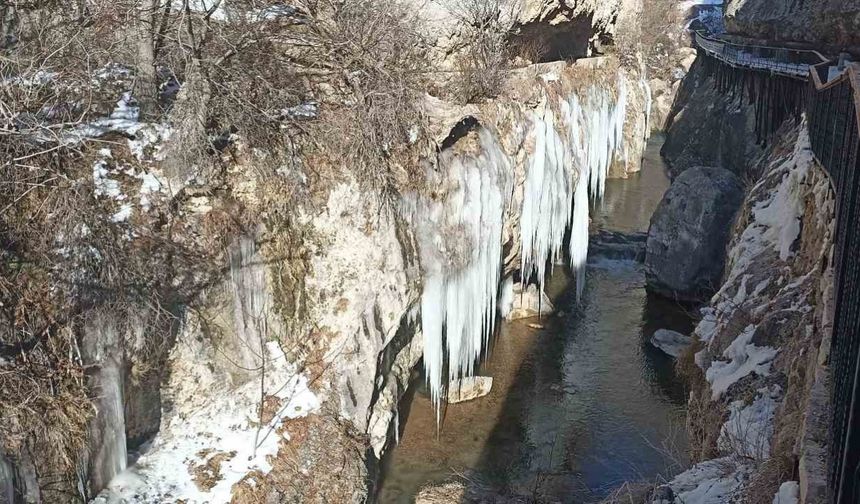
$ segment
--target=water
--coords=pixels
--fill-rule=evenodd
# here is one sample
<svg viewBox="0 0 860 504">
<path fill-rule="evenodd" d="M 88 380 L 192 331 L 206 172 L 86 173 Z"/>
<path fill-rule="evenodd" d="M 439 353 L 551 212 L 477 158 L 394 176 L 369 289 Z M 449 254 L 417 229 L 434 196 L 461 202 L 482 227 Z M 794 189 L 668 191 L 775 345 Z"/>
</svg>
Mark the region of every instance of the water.
<svg viewBox="0 0 860 504">
<path fill-rule="evenodd" d="M 639 263 L 592 258 L 587 273 L 587 284 L 582 303 L 577 307 L 570 292 L 570 283 L 562 267 L 555 270 L 547 288 L 558 295 L 557 308 L 565 314 L 540 321 L 530 320 L 504 324 L 480 373 L 494 377 L 494 387 L 488 397 L 444 408 L 441 432 L 436 436 L 436 416 L 418 378 L 401 414 L 401 443 L 383 460 L 383 476 L 379 499 L 381 503 L 410 503 L 422 485 L 447 481 L 458 475 L 492 491 L 534 497 L 541 501 L 594 502 L 627 480 L 648 481 L 677 472 L 686 461 L 684 418 L 685 391 L 674 373 L 673 361 L 647 343 L 652 333 L 662 327 L 689 333 L 693 325 L 685 310 L 675 304 L 648 296 L 644 289 L 644 274 Z M 669 183 L 659 156 L 660 138 L 650 143 L 642 173 L 625 180 L 608 180 L 605 201 L 595 210 L 594 223 L 601 228 L 623 232 L 646 231 L 649 219 Z"/>
</svg>

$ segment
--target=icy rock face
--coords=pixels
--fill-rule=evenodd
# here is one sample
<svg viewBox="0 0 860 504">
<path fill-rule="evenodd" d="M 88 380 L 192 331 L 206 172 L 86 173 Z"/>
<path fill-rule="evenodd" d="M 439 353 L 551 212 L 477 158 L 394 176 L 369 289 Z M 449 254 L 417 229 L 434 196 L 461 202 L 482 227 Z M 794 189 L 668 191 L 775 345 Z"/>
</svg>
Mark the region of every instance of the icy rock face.
<svg viewBox="0 0 860 504">
<path fill-rule="evenodd" d="M 267 367 L 267 374 L 237 387 L 218 379 L 209 367 L 196 363 L 207 361 L 212 351 L 194 333 L 193 325 L 180 338 L 172 356 L 173 374 L 168 385 L 173 411 L 165 420 L 153 443 L 132 467 L 113 478 L 108 487 L 94 502 L 100 504 L 119 502 L 128 503 L 146 503 L 177 499 L 189 502 L 230 502 L 234 484 L 253 471 L 264 475 L 271 470 L 271 460 L 286 440 L 278 430 L 285 421 L 306 416 L 317 411 L 320 405 L 319 399 L 308 387 L 308 379 L 287 361 L 277 342 L 268 342 L 260 359 Z M 278 408 L 265 417 L 260 409 L 262 397 L 269 401 L 278 401 Z M 196 386 L 205 382 L 211 393 L 207 401 L 201 404 Z"/>
<path fill-rule="evenodd" d="M 829 310 L 825 303 L 830 299 L 830 273 L 827 267 L 832 241 L 834 200 L 825 174 L 811 156 L 807 129 L 804 123 L 761 159 L 764 175 L 751 189 L 740 212 L 730 245 L 723 284 L 702 312 L 702 319 L 694 331 L 694 338 L 702 342 L 704 348 L 696 354 L 695 362 L 703 372 L 702 386 L 691 391 L 691 401 L 709 406 L 690 412 L 689 423 L 706 439 L 701 446 L 693 446 L 694 457 L 704 458 L 715 451 L 722 459 L 705 461 L 693 468 L 700 471 L 728 457 L 749 461 L 752 466 L 743 474 L 752 477 L 764 461 L 773 457 L 800 452 L 802 458 L 808 449 L 806 441 L 799 442 L 804 417 L 821 407 L 811 407 L 810 382 L 817 381 L 820 344 L 827 331 Z M 746 476 L 733 489 L 734 497 L 742 500 Z M 714 414 L 724 414 L 725 422 L 717 427 L 712 420 Z M 685 476 L 681 475 L 669 484 L 675 489 Z M 712 502 L 708 500 L 678 499 L 673 502 Z M 801 480 L 808 474 L 801 468 Z"/>
<path fill-rule="evenodd" d="M 268 243 L 279 238 L 272 230 L 261 229 L 229 246 L 228 273 L 221 284 L 208 290 L 200 310 L 186 314 L 170 362 L 170 381 L 163 388 L 167 408 L 161 431 L 140 461 L 112 482 L 108 498 L 138 494 L 151 499 L 170 491 L 197 503 L 222 497 L 232 481 L 243 493 L 252 492 L 270 469 L 271 481 L 293 481 L 296 487 L 314 488 L 315 473 L 283 473 L 293 463 L 272 462 L 314 449 L 310 444 L 284 449 L 286 432 L 300 427 L 342 429 L 328 448 L 342 451 L 352 464 L 364 467 L 367 450 L 354 450 L 348 439 L 368 441 L 377 458 L 397 436 L 399 403 L 415 365 L 424 354 L 439 400 L 448 394 L 443 384 L 470 374 L 489 336 L 503 297 L 499 280 L 520 267 L 527 249 L 532 270 L 553 251 L 559 251 L 565 228 L 578 223 L 577 257 L 585 260 L 588 199 L 599 195 L 611 164 L 638 165 L 639 149 L 625 137 L 625 98 L 645 92 L 612 68 L 580 69 L 575 81 L 573 65 L 559 64 L 524 73 L 515 86 L 524 96 L 506 96 L 498 102 L 460 108 L 437 103 L 431 123 L 441 125 L 429 134 L 443 141 L 459 121 L 475 116 L 479 125 L 426 165 L 429 190 L 406 196 L 398 213 L 384 213 L 348 178 L 333 185 L 319 205 L 299 208 L 292 227 L 297 239 L 287 242 L 287 254 Z M 256 431 L 261 382 L 269 396 L 307 423 L 295 424 L 288 415 L 270 418 L 261 441 Z M 192 468 L 217 467 L 226 476 L 207 489 L 194 483 Z M 367 492 L 365 477 L 343 482 L 359 495 Z M 284 384 L 301 402 L 277 395 Z M 247 183 L 235 190 L 237 197 L 253 198 L 253 191 L 240 191 Z M 529 232 L 522 232 L 527 197 Z M 306 439 L 323 439 L 327 433 L 314 431 Z M 545 220 L 562 227 L 562 232 L 550 229 Z M 551 207 L 542 207 L 539 198 L 553 202 Z M 180 468 L 177 459 L 192 462 Z M 578 204 L 580 215 L 568 210 Z"/>
<path fill-rule="evenodd" d="M 735 215 L 743 199 L 743 189 L 741 181 L 728 170 L 698 167 L 687 170 L 677 177 L 663 198 L 652 217 L 647 239 L 645 263 L 647 285 L 651 291 L 684 301 L 696 301 L 713 293 L 721 278 L 723 270 L 725 250 Z"/>
<path fill-rule="evenodd" d="M 578 272 L 578 291 L 583 288 L 585 260 L 588 248 L 589 200 L 601 197 L 611 163 L 626 161 L 622 150 L 628 89 L 626 80 L 619 73 L 613 95 L 605 86 L 597 84 L 562 94 L 548 92 L 535 109 L 525 115 L 526 125 L 508 130 L 504 138 L 481 125 L 441 157 L 438 170 L 428 172 L 428 184 L 436 189 L 432 198 L 417 194 L 405 201 L 417 239 L 424 282 L 421 305 L 421 322 L 424 341 L 424 364 L 434 403 L 440 403 L 446 383 L 472 374 L 494 328 L 503 264 L 503 241 L 511 228 L 519 227 L 520 267 L 524 278 L 536 282 L 542 292 L 546 260 L 562 260 L 564 233 L 571 232 L 569 255 L 573 269 Z M 502 313 L 510 310 L 512 297 L 506 287 L 502 292 Z M 549 86 L 561 79 L 559 75 L 548 73 L 539 78 Z"/>
</svg>

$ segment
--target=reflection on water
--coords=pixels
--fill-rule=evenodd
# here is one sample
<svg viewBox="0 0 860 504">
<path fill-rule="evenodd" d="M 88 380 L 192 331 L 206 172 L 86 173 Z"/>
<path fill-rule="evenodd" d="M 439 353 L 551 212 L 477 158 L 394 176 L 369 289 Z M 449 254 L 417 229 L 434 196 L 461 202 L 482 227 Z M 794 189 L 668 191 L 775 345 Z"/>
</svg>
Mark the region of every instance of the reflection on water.
<svg viewBox="0 0 860 504">
<path fill-rule="evenodd" d="M 649 479 L 674 471 L 673 462 L 686 452 L 683 424 L 685 392 L 674 376 L 673 361 L 647 343 L 653 331 L 662 327 L 689 333 L 692 323 L 683 309 L 669 302 L 648 296 L 644 290 L 644 274 L 640 265 L 630 262 L 591 258 L 586 289 L 579 306 L 565 293 L 556 304 L 562 315 L 541 321 L 543 330 L 528 326 L 536 320 L 504 323 L 481 373 L 494 376 L 494 388 L 488 397 L 445 408 L 442 427 L 437 439 L 435 414 L 429 401 L 419 390 L 411 401 L 400 445 L 385 459 L 380 503 L 411 502 L 421 485 L 449 480 L 454 473 L 467 474 L 495 490 L 563 502 L 589 502 L 598 500 L 625 480 Z M 668 183 L 658 156 L 659 144 L 651 145 L 644 172 L 627 180 L 608 182 L 605 201 L 594 217 L 596 226 L 619 231 L 647 230 L 648 221 Z M 557 290 L 569 282 L 562 268 L 556 268 L 550 281 Z"/>
</svg>

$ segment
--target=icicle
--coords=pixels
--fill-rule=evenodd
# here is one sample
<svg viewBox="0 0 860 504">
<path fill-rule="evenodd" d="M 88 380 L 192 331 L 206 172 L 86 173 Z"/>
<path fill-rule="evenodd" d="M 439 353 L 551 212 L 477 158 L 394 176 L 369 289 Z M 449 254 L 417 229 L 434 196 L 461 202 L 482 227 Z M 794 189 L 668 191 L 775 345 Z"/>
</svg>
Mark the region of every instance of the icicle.
<svg viewBox="0 0 860 504">
<path fill-rule="evenodd" d="M 481 128 L 479 135 L 481 150 L 478 156 L 444 154 L 440 164 L 451 189 L 444 201 L 422 200 L 416 202 L 413 212 L 419 243 L 419 250 L 425 274 L 421 304 L 424 341 L 424 365 L 432 400 L 438 407 L 442 397 L 445 383 L 474 374 L 475 365 L 489 342 L 489 336 L 494 329 L 501 272 L 502 241 L 506 196 L 510 191 L 510 161 L 489 132 Z M 447 366 L 447 374 L 443 383 L 444 370 Z"/>
<path fill-rule="evenodd" d="M 506 199 L 511 193 L 511 161 L 488 131 L 480 128 L 478 135 L 480 149 L 477 155 L 443 153 L 440 162 L 441 171 L 428 174 L 439 179 L 434 182 L 447 189 L 445 199 L 414 198 L 405 202 L 411 208 L 424 274 L 424 289 L 421 301 L 421 325 L 424 338 L 424 364 L 432 401 L 437 407 L 437 419 L 445 385 L 460 378 L 472 375 L 493 331 L 497 309 L 505 309 L 507 298 L 499 305 L 503 229 Z M 575 95 L 559 101 L 557 109 L 546 103 L 533 113 L 532 122 L 535 145 L 527 170 L 520 219 L 522 248 L 521 268 L 524 279 L 536 278 L 542 293 L 547 260 L 560 261 L 566 229 L 571 229 L 570 252 L 571 266 L 577 275 L 577 295 L 583 292 L 588 247 L 589 195 L 597 201 L 602 197 L 609 168 L 622 146 L 627 92 L 623 76 L 619 73 L 616 100 L 605 88 L 595 85 L 587 92 L 584 100 Z"/>
<path fill-rule="evenodd" d="M 546 260 L 559 260 L 565 230 L 569 228 L 571 232 L 569 253 L 572 267 L 577 277 L 577 297 L 583 293 L 588 246 L 589 206 L 589 193 L 596 201 L 602 198 L 609 169 L 623 147 L 623 129 L 626 113 L 627 88 L 623 75 L 619 72 L 617 84 L 617 96 L 613 104 L 607 89 L 595 85 L 587 91 L 585 101 L 574 95 L 560 102 L 559 106 L 566 132 L 562 137 L 557 133 L 555 116 L 548 105 L 534 114 L 535 148 L 526 177 L 521 223 L 522 252 L 521 257 L 523 278 L 535 277 L 543 292 Z"/>
</svg>

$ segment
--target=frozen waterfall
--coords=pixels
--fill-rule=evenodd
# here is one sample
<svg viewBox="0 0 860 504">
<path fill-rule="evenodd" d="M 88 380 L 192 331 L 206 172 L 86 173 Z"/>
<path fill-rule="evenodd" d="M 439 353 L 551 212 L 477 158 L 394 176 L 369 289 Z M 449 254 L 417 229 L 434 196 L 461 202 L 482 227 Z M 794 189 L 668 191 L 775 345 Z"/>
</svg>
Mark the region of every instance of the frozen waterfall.
<svg viewBox="0 0 860 504">
<path fill-rule="evenodd" d="M 561 117 L 557 119 L 551 104 L 546 104 L 534 116 L 536 141 L 534 153 L 527 171 L 520 227 L 522 248 L 521 269 L 524 279 L 535 276 L 542 290 L 547 260 L 557 261 L 561 259 L 561 250 L 566 230 L 570 229 L 570 261 L 577 278 L 577 295 L 580 296 L 584 287 L 584 271 L 588 248 L 589 208 L 589 193 L 595 200 L 602 197 L 609 168 L 620 152 L 626 109 L 627 88 L 624 79 L 618 76 L 618 95 L 614 99 L 605 88 L 594 86 L 587 91 L 584 101 L 574 94 L 560 101 L 558 107 Z"/>
<path fill-rule="evenodd" d="M 503 151 L 494 135 L 488 129 L 478 128 L 476 148 L 464 153 L 442 152 L 438 171 L 428 172 L 429 181 L 444 197 L 409 197 L 405 203 L 415 225 L 424 279 L 421 307 L 424 344 L 424 365 L 433 403 L 439 406 L 446 383 L 472 374 L 494 328 L 499 292 L 504 221 L 513 189 L 515 160 Z M 523 278 L 536 278 L 542 290 L 547 260 L 560 260 L 566 232 L 570 229 L 570 261 L 577 275 L 577 292 L 581 295 L 588 247 L 589 196 L 596 199 L 602 197 L 609 168 L 614 160 L 620 158 L 627 93 L 624 78 L 619 74 L 616 94 L 600 85 L 593 85 L 581 97 L 573 94 L 538 107 L 531 120 L 534 149 L 527 161 L 523 199 L 519 220 L 522 245 L 521 264 Z"/>
</svg>

